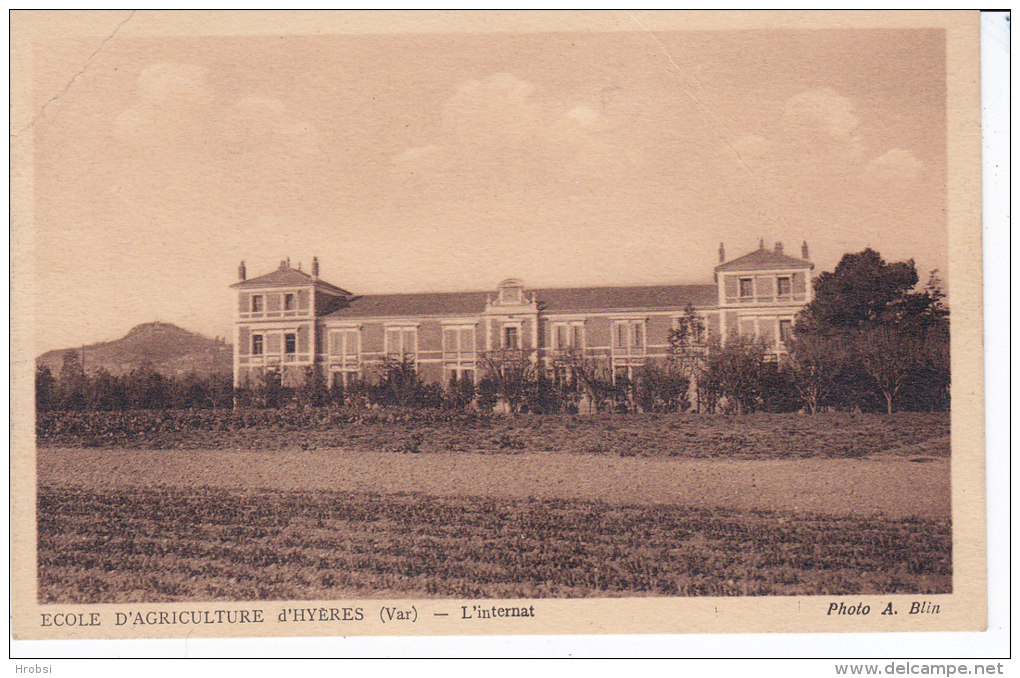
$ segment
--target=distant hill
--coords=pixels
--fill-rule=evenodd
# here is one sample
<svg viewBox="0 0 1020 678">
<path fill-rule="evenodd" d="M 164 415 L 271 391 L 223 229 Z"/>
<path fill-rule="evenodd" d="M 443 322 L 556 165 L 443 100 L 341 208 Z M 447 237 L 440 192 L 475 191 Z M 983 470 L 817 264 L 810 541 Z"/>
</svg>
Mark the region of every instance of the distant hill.
<svg viewBox="0 0 1020 678">
<path fill-rule="evenodd" d="M 147 360 L 151 363 L 155 370 L 167 376 L 179 376 L 193 371 L 200 374 L 227 373 L 232 372 L 232 346 L 224 341 L 211 339 L 168 323 L 152 322 L 136 326 L 121 339 L 84 346 L 85 370 L 90 373 L 102 368 L 116 375 L 121 375 L 139 367 Z M 60 349 L 47 352 L 37 358 L 37 364 L 48 366 L 55 376 L 59 375 L 66 350 L 74 350 L 80 354 L 81 346 L 68 349 Z"/>
</svg>

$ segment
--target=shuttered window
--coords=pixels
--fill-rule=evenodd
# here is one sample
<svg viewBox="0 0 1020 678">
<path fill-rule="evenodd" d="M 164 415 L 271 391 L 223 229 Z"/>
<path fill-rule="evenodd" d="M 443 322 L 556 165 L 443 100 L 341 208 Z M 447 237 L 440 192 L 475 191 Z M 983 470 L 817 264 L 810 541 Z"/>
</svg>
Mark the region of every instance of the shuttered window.
<svg viewBox="0 0 1020 678">
<path fill-rule="evenodd" d="M 417 330 L 413 328 L 388 328 L 385 336 L 386 344 L 386 353 L 392 356 L 403 356 L 407 355 L 414 356 L 417 351 Z"/>
</svg>

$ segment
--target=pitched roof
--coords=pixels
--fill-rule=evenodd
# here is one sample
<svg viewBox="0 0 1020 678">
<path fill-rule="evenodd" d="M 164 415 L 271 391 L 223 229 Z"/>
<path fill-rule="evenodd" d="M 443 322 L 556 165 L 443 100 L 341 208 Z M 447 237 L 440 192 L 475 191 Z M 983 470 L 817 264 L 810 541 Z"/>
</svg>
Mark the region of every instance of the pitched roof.
<svg viewBox="0 0 1020 678">
<path fill-rule="evenodd" d="M 620 287 L 561 288 L 525 290 L 527 299 L 534 293 L 541 309 L 547 312 L 621 311 L 650 308 L 682 308 L 689 303 L 698 306 L 712 305 L 716 299 L 717 289 L 714 284 Z M 327 315 L 326 319 L 339 319 L 373 317 L 467 315 L 481 314 L 485 309 L 487 300 L 496 294 L 492 291 L 368 295 L 353 298 L 348 306 Z"/>
<path fill-rule="evenodd" d="M 477 314 L 484 311 L 487 298 L 493 294 L 490 292 L 443 292 L 431 293 L 388 294 L 357 296 L 352 299 L 346 307 L 328 314 L 325 318 L 332 319 L 375 317 L 439 315 L 458 315 Z"/>
<path fill-rule="evenodd" d="M 796 258 L 764 248 L 761 248 L 755 251 L 715 267 L 715 271 L 736 271 L 799 268 L 814 268 L 813 262 Z"/>
<path fill-rule="evenodd" d="M 541 308 L 546 311 L 561 312 L 626 310 L 644 308 L 681 308 L 689 304 L 696 306 L 712 305 L 717 299 L 717 286 L 712 284 L 676 285 L 542 289 L 534 291 Z"/>
<path fill-rule="evenodd" d="M 290 267 L 282 267 L 270 273 L 233 284 L 232 288 L 254 288 L 310 285 L 315 284 L 343 295 L 350 295 L 350 292 L 322 280 L 316 279 L 304 272 Z"/>
</svg>

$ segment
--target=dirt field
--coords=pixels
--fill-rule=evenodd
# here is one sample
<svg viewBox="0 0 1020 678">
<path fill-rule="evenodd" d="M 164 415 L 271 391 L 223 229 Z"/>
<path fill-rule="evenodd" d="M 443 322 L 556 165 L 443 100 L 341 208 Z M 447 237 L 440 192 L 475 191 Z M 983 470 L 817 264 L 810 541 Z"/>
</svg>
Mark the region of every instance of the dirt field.
<svg viewBox="0 0 1020 678">
<path fill-rule="evenodd" d="M 366 492 L 371 493 L 419 493 L 437 496 L 475 496 L 514 499 L 540 498 L 602 501 L 617 504 L 672 504 L 703 508 L 775 511 L 796 511 L 840 515 L 884 515 L 895 518 L 920 517 L 947 521 L 950 515 L 949 460 L 941 457 L 920 462 L 893 455 L 855 459 L 768 459 L 764 460 L 656 458 L 547 454 L 488 455 L 478 454 L 419 455 L 328 450 L 271 452 L 210 450 L 125 450 L 39 449 L 38 478 L 40 486 L 69 486 L 98 491 L 159 486 L 184 489 L 208 488 L 236 490 Z"/>
<path fill-rule="evenodd" d="M 374 447 L 353 436 L 338 448 L 138 449 L 38 448 L 39 598 L 46 602 L 173 601 L 418 596 L 481 597 L 935 593 L 951 591 L 950 469 L 945 421 L 923 414 L 914 422 L 904 415 L 885 429 L 856 419 L 823 439 L 849 450 L 869 439 L 869 453 L 789 452 L 788 441 L 807 451 L 813 424 L 793 415 L 768 419 L 755 439 L 751 427 L 726 431 L 723 420 L 701 419 L 694 449 L 709 450 L 710 435 L 754 440 L 743 447 L 722 447 L 720 454 L 673 455 L 657 447 L 667 435 L 691 439 L 688 419 L 674 429 L 626 421 L 579 424 L 578 436 L 595 436 L 603 426 L 603 450 L 565 446 L 567 423 L 547 422 L 518 433 L 476 425 L 463 440 L 463 426 L 434 424 L 433 438 L 458 441 L 453 449 L 405 446 L 414 429 L 399 422 L 370 426 L 390 433 L 396 447 Z M 619 435 L 638 435 L 642 443 L 618 449 L 609 445 Z"/>
</svg>

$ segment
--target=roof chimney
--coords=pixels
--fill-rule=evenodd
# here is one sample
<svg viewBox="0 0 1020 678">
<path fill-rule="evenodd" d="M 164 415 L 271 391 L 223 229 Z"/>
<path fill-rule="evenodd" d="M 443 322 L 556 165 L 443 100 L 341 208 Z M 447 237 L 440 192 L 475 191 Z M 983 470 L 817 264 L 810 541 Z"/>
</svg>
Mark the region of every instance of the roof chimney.
<svg viewBox="0 0 1020 678">
<path fill-rule="evenodd" d="M 775 244 L 775 253 L 781 255 L 783 254 L 783 246 L 782 242 L 777 241 Z"/>
<path fill-rule="evenodd" d="M 246 280 L 246 269 L 245 262 L 242 260 L 239 265 L 238 270 L 238 279 L 242 282 Z"/>
<path fill-rule="evenodd" d="M 300 272 L 302 269 L 302 263 L 300 262 L 298 262 L 297 270 Z"/>
<path fill-rule="evenodd" d="M 286 259 L 282 259 L 279 265 L 279 269 L 282 270 L 286 269 L 288 264 Z"/>
<path fill-rule="evenodd" d="M 319 275 L 319 262 L 317 257 L 313 256 L 312 264 L 311 269 L 311 274 L 313 278 L 317 279 Z"/>
<path fill-rule="evenodd" d="M 807 260 L 809 259 L 809 251 L 808 246 L 806 240 L 802 243 L 802 247 L 801 251 L 802 255 L 802 259 Z"/>
<path fill-rule="evenodd" d="M 763 250 L 765 249 L 764 244 L 764 240 L 762 237 L 759 242 L 759 250 Z"/>
<path fill-rule="evenodd" d="M 719 251 L 718 249 L 719 260 L 720 264 L 725 262 L 725 252 L 724 243 L 720 241 Z"/>
</svg>

